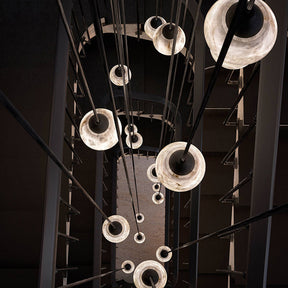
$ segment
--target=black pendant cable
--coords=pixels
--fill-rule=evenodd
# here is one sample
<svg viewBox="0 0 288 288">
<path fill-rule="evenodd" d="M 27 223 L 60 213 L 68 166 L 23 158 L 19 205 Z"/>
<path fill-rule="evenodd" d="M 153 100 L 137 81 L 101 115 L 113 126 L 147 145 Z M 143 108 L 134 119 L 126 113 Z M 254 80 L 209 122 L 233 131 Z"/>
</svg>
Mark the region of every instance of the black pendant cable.
<svg viewBox="0 0 288 288">
<path fill-rule="evenodd" d="M 96 0 L 90 0 L 90 4 L 92 1 L 93 10 L 94 14 L 96 34 L 99 37 L 96 37 L 99 48 L 102 53 L 103 57 L 100 58 L 104 61 L 104 71 L 106 75 L 106 79 L 108 82 L 109 92 L 113 108 L 113 111 L 112 109 L 116 130 L 119 142 L 120 149 L 123 162 L 124 169 L 131 201 L 136 227 L 138 234 L 140 233 L 138 223 L 136 218 L 136 214 L 134 202 L 132 194 L 132 191 L 129 178 L 128 170 L 125 158 L 125 154 L 122 139 L 118 122 L 117 114 L 117 110 L 114 95 L 113 88 L 110 80 L 109 73 L 109 69 L 106 52 L 104 43 L 102 27 L 100 20 L 99 8 L 97 4 Z"/>
<path fill-rule="evenodd" d="M 76 48 L 74 42 L 73 37 L 71 33 L 69 25 L 62 5 L 61 0 L 57 0 L 58 5 L 59 9 L 63 22 L 66 31 L 69 39 L 70 45 L 72 48 L 73 53 L 76 59 L 80 72 L 86 91 L 87 92 L 90 104 L 92 107 L 93 112 L 95 119 L 96 124 L 98 124 L 100 123 L 98 115 L 95 107 L 94 102 L 92 98 L 91 92 L 88 85 L 80 59 Z"/>
<path fill-rule="evenodd" d="M 184 85 L 188 69 L 189 63 L 189 58 L 191 54 L 192 48 L 194 42 L 196 29 L 198 24 L 198 21 L 200 13 L 203 0 L 200 0 L 197 7 L 196 15 L 192 32 L 188 49 L 186 50 L 185 61 L 185 66 L 183 74 L 183 76 L 180 88 L 179 93 L 178 99 L 175 112 L 173 122 L 172 120 L 173 126 L 174 128 L 176 124 L 176 118 L 179 110 L 181 99 L 182 98 Z M 171 143 L 173 139 L 173 133 L 171 133 L 170 140 Z"/>
<path fill-rule="evenodd" d="M 130 68 L 128 44 L 127 34 L 126 27 L 126 18 L 125 11 L 124 0 L 121 0 L 122 19 L 123 25 L 124 34 L 124 38 L 126 57 L 126 61 L 128 73 L 129 80 L 125 88 L 128 87 L 128 94 L 127 101 L 126 105 L 130 111 L 130 121 L 131 119 L 130 125 L 134 125 L 133 109 L 132 100 L 132 91 L 130 83 L 130 73 L 129 75 Z M 138 189 L 136 177 L 136 173 L 134 157 L 132 146 L 132 138 L 133 137 L 135 132 L 133 128 L 132 133 L 132 137 L 130 133 L 129 134 L 130 147 L 129 148 L 130 154 L 131 156 L 133 173 L 136 196 L 137 205 L 138 213 L 140 213 L 140 207 L 139 202 Z M 119 8 L 119 12 L 120 14 L 120 10 Z"/>
<path fill-rule="evenodd" d="M 198 127 L 204 112 L 209 99 L 212 92 L 217 79 L 219 73 L 232 40 L 238 26 L 243 12 L 246 10 L 247 0 L 239 0 L 238 4 L 231 23 L 226 36 L 218 58 L 207 88 L 197 115 L 187 142 L 185 149 L 181 158 L 181 162 L 184 163 L 194 136 Z"/>
<path fill-rule="evenodd" d="M 179 52 L 176 57 L 176 61 L 175 65 L 173 78 L 171 90 L 171 93 L 169 101 L 170 104 L 168 108 L 168 113 L 166 118 L 167 124 L 165 125 L 164 138 L 165 139 L 166 139 L 168 128 L 169 126 L 169 130 L 172 131 L 173 131 L 173 127 L 175 130 L 175 126 L 172 121 L 170 121 L 171 125 L 169 125 L 169 121 L 171 110 L 171 106 L 173 102 L 174 93 L 176 78 L 180 54 Z M 181 26 L 184 27 L 186 19 L 188 3 L 188 0 L 185 1 L 185 6 L 183 15 L 182 24 Z M 172 138 L 172 132 L 170 132 L 171 134 L 170 138 Z M 171 142 L 170 140 L 169 143 Z M 199 0 L 201 1 L 203 0 Z"/>
<path fill-rule="evenodd" d="M 117 26 L 115 31 L 117 38 L 116 46 L 117 46 L 119 53 L 121 73 L 122 73 L 123 85 L 124 98 L 125 106 L 124 104 L 125 110 L 125 115 L 127 120 L 128 130 L 131 126 L 131 122 L 134 124 L 133 117 L 129 112 L 133 113 L 130 108 L 129 95 L 126 87 L 129 86 L 129 80 L 126 86 L 125 83 L 125 79 L 124 60 L 124 52 L 120 19 L 121 19 L 119 3 L 117 0 L 117 3 L 110 1 L 114 21 L 113 25 Z M 128 134 L 129 138 L 130 145 L 129 149 L 129 153 L 131 157 L 132 163 L 133 174 L 135 190 L 137 206 L 138 213 L 140 213 L 140 209 L 138 193 L 136 175 L 134 156 L 132 146 L 132 137 L 134 137 L 134 129 L 131 137 L 131 133 Z M 128 50 L 127 36 L 126 29 L 126 22 L 125 19 L 123 23 L 124 27 L 124 31 L 126 50 L 126 58 L 128 75 L 130 81 L 130 75 L 129 71 L 130 71 L 129 65 Z M 122 9 L 124 8 L 124 4 L 122 0 Z M 129 120 L 131 116 L 132 121 Z"/>
<path fill-rule="evenodd" d="M 180 17 L 181 7 L 181 1 L 178 2 L 178 3 L 175 22 L 173 35 L 172 54 L 171 53 L 170 63 L 169 67 L 167 84 L 166 89 L 166 94 L 164 107 L 163 112 L 161 127 L 161 131 L 159 145 L 159 151 L 161 150 L 163 145 L 164 127 L 165 123 L 168 119 L 166 120 L 167 109 L 169 98 L 171 82 L 173 66 L 174 64 L 174 55 L 176 43 L 176 40 L 178 32 L 178 26 Z M 174 0 L 172 1 L 170 25 L 172 22 L 172 17 L 174 13 Z"/>
</svg>

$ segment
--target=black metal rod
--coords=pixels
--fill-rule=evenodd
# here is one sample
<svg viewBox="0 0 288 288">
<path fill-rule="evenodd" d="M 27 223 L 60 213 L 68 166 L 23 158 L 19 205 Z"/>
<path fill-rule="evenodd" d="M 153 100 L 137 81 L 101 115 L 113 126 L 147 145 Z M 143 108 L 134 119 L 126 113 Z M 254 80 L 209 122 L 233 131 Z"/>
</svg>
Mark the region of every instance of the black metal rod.
<svg viewBox="0 0 288 288">
<path fill-rule="evenodd" d="M 149 280 L 151 284 L 152 288 L 156 288 L 153 280 L 151 276 L 149 276 Z"/>
<path fill-rule="evenodd" d="M 243 179 L 235 186 L 231 189 L 224 195 L 219 199 L 219 203 L 220 202 L 224 203 L 222 202 L 224 201 L 231 195 L 236 191 L 238 190 L 246 184 L 251 181 L 251 180 L 253 176 L 253 172 L 251 170 L 248 175 L 249 176 L 247 176 Z"/>
<path fill-rule="evenodd" d="M 75 129 L 77 136 L 81 139 L 79 128 L 72 116 L 69 111 L 67 107 L 65 107 L 65 111 L 67 115 Z"/>
<path fill-rule="evenodd" d="M 79 163 L 81 163 L 82 165 L 83 161 L 82 160 L 72 145 L 69 140 L 67 136 L 65 134 L 64 136 L 64 140 L 67 145 L 72 152 L 73 152 L 74 156 L 78 159 Z"/>
<path fill-rule="evenodd" d="M 77 238 L 72 236 L 59 232 L 58 231 L 58 236 L 62 237 L 69 241 L 74 241 L 78 242 L 80 240 Z"/>
<path fill-rule="evenodd" d="M 256 0 L 251 0 L 247 1 L 247 10 L 250 11 L 251 11 L 254 5 L 255 1 Z"/>
<path fill-rule="evenodd" d="M 215 84 L 219 73 L 227 53 L 234 35 L 239 24 L 243 10 L 245 12 L 247 0 L 239 0 L 237 7 L 233 16 L 232 21 L 227 33 L 222 47 L 213 72 L 206 91 L 197 115 L 192 129 L 188 139 L 186 147 L 181 158 L 181 161 L 185 161 L 191 144 L 194 136 L 199 125 L 202 117 Z"/>
<path fill-rule="evenodd" d="M 111 271 L 98 275 L 94 276 L 78 281 L 65 285 L 57 287 L 59 288 L 68 288 L 77 286 L 94 280 L 100 278 L 104 277 L 108 275 L 112 274 L 121 270 L 123 270 L 122 268 L 120 269 L 118 269 Z"/>
<path fill-rule="evenodd" d="M 83 41 L 83 37 L 81 36 L 80 29 L 77 18 L 76 17 L 74 10 L 72 10 L 72 15 L 73 21 L 75 25 L 75 28 L 78 40 L 81 45 L 84 57 L 85 55 L 86 57 L 85 47 L 84 49 Z"/>
<path fill-rule="evenodd" d="M 29 123 L 16 108 L 11 102 L 5 94 L 0 90 L 0 100 L 1 102 L 24 129 L 36 142 L 40 147 L 54 162 L 71 181 L 80 189 L 83 194 L 94 206 L 112 226 L 112 223 L 108 217 L 100 208 L 97 204 L 85 189 L 80 183 L 70 172 L 49 147 L 44 141 L 36 132 Z"/>
<path fill-rule="evenodd" d="M 76 215 L 79 215 L 80 213 L 80 211 L 71 205 L 65 200 L 61 197 L 60 198 L 61 203 L 63 203 L 67 208 L 68 206 L 69 210 L 74 211 L 72 212 Z"/>
<path fill-rule="evenodd" d="M 159 0 L 156 0 L 156 8 L 155 11 L 156 9 L 155 15 L 157 20 L 159 13 Z"/>
<path fill-rule="evenodd" d="M 233 225 L 224 228 L 214 232 L 206 235 L 196 240 L 189 242 L 186 243 L 176 248 L 175 248 L 168 252 L 169 253 L 182 249 L 189 247 L 204 240 L 208 239 L 212 237 L 218 237 L 224 234 L 225 233 L 226 235 L 231 234 L 243 227 L 245 227 L 253 223 L 258 221 L 269 217 L 275 214 L 281 213 L 282 212 L 288 209 L 288 203 L 276 207 L 268 210 L 255 216 L 248 218 Z"/>
<path fill-rule="evenodd" d="M 137 38 L 139 42 L 140 40 L 140 24 L 139 9 L 139 0 L 136 0 L 136 10 L 137 26 Z"/>
<path fill-rule="evenodd" d="M 239 103 L 246 92 L 255 76 L 258 72 L 260 67 L 260 62 L 257 62 L 254 66 L 254 67 L 249 78 L 242 89 L 241 90 L 234 102 L 230 109 L 229 113 L 223 123 L 225 125 L 226 125 L 232 116 L 238 104 Z"/>
<path fill-rule="evenodd" d="M 88 27 L 84 14 L 84 10 L 82 4 L 82 0 L 78 0 L 79 5 L 82 18 L 82 21 L 85 29 L 87 33 L 87 36 L 89 41 L 91 40 L 90 37 Z"/>
<path fill-rule="evenodd" d="M 230 158 L 235 151 L 240 145 L 243 141 L 250 133 L 254 128 L 256 125 L 256 117 L 254 117 L 253 121 L 241 136 L 234 144 L 230 149 L 228 152 L 224 157 L 221 162 L 221 164 L 225 164 Z"/>
<path fill-rule="evenodd" d="M 170 23 L 169 27 L 171 30 L 172 26 L 174 12 L 175 0 L 172 0 L 171 2 L 171 6 L 170 19 Z M 179 32 L 177 31 L 178 29 L 178 27 L 177 29 L 176 31 Z"/>
<path fill-rule="evenodd" d="M 64 24 L 69 40 L 71 46 L 79 68 L 80 72 L 86 91 L 88 95 L 89 101 L 92 107 L 93 113 L 95 117 L 96 122 L 99 123 L 99 118 L 94 104 L 89 86 L 85 75 L 84 70 L 81 63 L 78 53 L 73 40 L 72 34 L 70 30 L 68 22 L 62 5 L 61 0 L 56 0 L 58 4 L 59 10 Z"/>
<path fill-rule="evenodd" d="M 79 268 L 77 267 L 67 267 L 69 266 L 66 267 L 56 268 L 56 273 L 59 272 L 65 272 L 69 271 L 76 270 Z"/>
<path fill-rule="evenodd" d="M 76 95 L 76 94 L 73 89 L 69 81 L 67 81 L 68 91 L 69 89 L 70 93 L 72 96 L 76 104 L 76 108 L 81 118 L 83 115 L 80 105 L 79 107 L 79 105 Z"/>
</svg>

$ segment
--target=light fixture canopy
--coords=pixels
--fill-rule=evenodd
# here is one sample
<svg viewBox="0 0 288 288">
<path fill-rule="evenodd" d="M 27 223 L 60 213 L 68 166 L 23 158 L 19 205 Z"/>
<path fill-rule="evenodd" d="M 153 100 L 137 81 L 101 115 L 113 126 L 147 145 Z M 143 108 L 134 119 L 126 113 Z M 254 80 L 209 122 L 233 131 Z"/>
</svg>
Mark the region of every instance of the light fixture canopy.
<svg viewBox="0 0 288 288">
<path fill-rule="evenodd" d="M 118 138 L 114 121 L 113 114 L 110 110 L 102 108 L 97 108 L 96 111 L 99 119 L 99 123 L 96 123 L 94 114 L 92 110 L 85 114 L 80 123 L 79 129 L 81 138 L 84 143 L 90 148 L 94 150 L 101 151 L 108 150 L 118 143 Z M 122 126 L 120 121 L 118 117 L 117 118 L 121 135 L 122 130 Z"/>
<path fill-rule="evenodd" d="M 159 16 L 153 16 L 149 18 L 148 18 L 145 23 L 144 26 L 144 30 L 148 37 L 150 37 L 152 39 L 154 35 L 157 28 L 163 24 L 167 23 L 166 22 L 165 19 Z"/>
<path fill-rule="evenodd" d="M 187 156 L 185 161 L 181 163 L 181 158 L 185 149 L 187 143 L 179 141 L 171 143 L 166 146 L 161 150 L 156 159 L 156 165 L 157 175 L 160 182 L 167 188 L 173 191 L 178 192 L 183 192 L 191 190 L 200 184 L 205 174 L 206 167 L 205 160 L 202 154 L 198 148 L 191 144 L 189 148 Z"/>
<path fill-rule="evenodd" d="M 135 264 L 130 260 L 126 260 L 121 264 L 121 268 L 123 269 L 122 271 L 127 274 L 131 274 L 134 270 L 135 268 Z"/>
<path fill-rule="evenodd" d="M 111 70 L 110 69 L 110 74 L 109 74 L 111 82 L 117 86 L 123 86 L 123 82 L 122 71 L 121 65 L 120 64 L 118 65 L 113 66 Z M 125 65 L 123 65 L 124 77 L 124 82 L 126 86 L 131 79 L 132 74 L 130 68 L 129 71 L 129 78 L 128 75 L 128 67 Z"/>
<path fill-rule="evenodd" d="M 113 243 L 119 243 L 124 241 L 128 236 L 130 232 L 130 227 L 128 222 L 123 216 L 117 215 L 113 215 L 109 217 L 108 217 L 111 222 L 111 223 L 106 219 L 103 223 L 102 228 L 102 232 L 104 237 L 109 241 Z"/>
<path fill-rule="evenodd" d="M 127 136 L 131 133 L 137 133 L 138 131 L 138 129 L 136 125 L 131 123 L 130 124 L 130 129 L 128 125 L 125 126 L 124 131 Z"/>
<path fill-rule="evenodd" d="M 170 23 L 166 23 L 158 27 L 156 31 L 155 32 L 153 39 L 153 43 L 156 50 L 160 53 L 168 56 L 172 55 L 173 40 L 173 36 L 175 27 L 176 27 L 174 23 L 173 22 L 170 28 Z M 186 38 L 184 31 L 178 26 L 178 32 L 176 37 L 176 41 L 174 54 L 176 54 L 180 52 L 184 47 L 185 46 Z"/>
<path fill-rule="evenodd" d="M 133 279 L 134 283 L 137 288 L 149 288 L 152 286 L 150 281 L 150 277 L 152 279 L 154 284 L 156 288 L 164 288 L 166 284 L 167 280 L 167 274 L 165 268 L 159 262 L 152 260 L 148 260 L 140 263 L 136 268 L 133 275 Z"/>
<path fill-rule="evenodd" d="M 155 192 L 152 196 L 152 200 L 154 204 L 159 205 L 163 203 L 165 199 L 164 195 L 160 192 Z"/>
<path fill-rule="evenodd" d="M 170 261 L 172 257 L 172 253 L 170 248 L 167 246 L 160 246 L 156 251 L 156 257 L 158 261 L 162 262 L 166 262 Z"/>
<path fill-rule="evenodd" d="M 138 133 L 131 134 L 131 141 L 132 143 L 130 143 L 130 139 L 129 134 L 126 138 L 126 144 L 129 148 L 136 149 L 140 148 L 142 146 L 143 142 L 143 137 L 137 132 Z M 132 146 L 130 145 L 132 144 Z"/>
<path fill-rule="evenodd" d="M 156 167 L 156 163 L 154 163 L 150 165 L 147 170 L 147 176 L 149 180 L 155 183 L 158 183 L 159 181 L 157 177 Z"/>
<path fill-rule="evenodd" d="M 143 232 L 139 232 L 139 233 L 137 232 L 134 236 L 134 240 L 136 243 L 141 244 L 145 242 L 146 238 Z"/>
<path fill-rule="evenodd" d="M 145 218 L 143 214 L 141 213 L 136 213 L 136 219 L 137 223 L 143 223 Z"/>
<path fill-rule="evenodd" d="M 277 24 L 276 19 L 270 7 L 263 0 L 256 0 L 252 9 L 250 12 L 244 12 L 241 20 L 240 18 L 240 25 L 234 36 L 222 65 L 224 68 L 231 69 L 239 69 L 262 59 L 268 54 L 275 44 L 277 36 Z M 206 16 L 204 24 L 204 33 L 207 44 L 209 46 L 211 54 L 215 61 L 217 61 L 221 49 L 237 4 L 238 0 L 218 0 L 210 9 Z"/>
</svg>

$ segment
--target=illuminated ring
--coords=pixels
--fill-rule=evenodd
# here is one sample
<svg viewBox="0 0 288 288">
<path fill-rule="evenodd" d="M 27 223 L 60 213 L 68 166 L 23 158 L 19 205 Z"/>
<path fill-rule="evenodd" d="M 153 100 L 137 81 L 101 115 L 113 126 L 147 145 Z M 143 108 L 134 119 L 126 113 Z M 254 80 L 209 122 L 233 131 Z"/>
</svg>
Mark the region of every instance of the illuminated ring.
<svg viewBox="0 0 288 288">
<path fill-rule="evenodd" d="M 157 175 L 159 180 L 164 186 L 170 190 L 177 192 L 182 192 L 189 191 L 199 185 L 203 178 L 205 174 L 206 167 L 205 160 L 202 154 L 198 148 L 191 144 L 189 148 L 187 156 L 184 164 L 180 161 L 186 146 L 187 142 L 173 142 L 162 149 L 158 155 L 156 159 L 156 167 Z"/>
<path fill-rule="evenodd" d="M 130 135 L 128 134 L 132 132 L 137 133 L 138 131 L 138 129 L 136 125 L 134 124 L 130 124 L 131 127 L 133 127 L 133 129 L 129 129 L 132 131 L 129 131 L 128 125 L 125 126 L 124 131 L 127 136 Z"/>
<path fill-rule="evenodd" d="M 126 138 L 126 144 L 129 148 L 136 149 L 140 148 L 142 146 L 143 142 L 143 137 L 138 133 L 134 133 L 133 137 L 131 133 L 132 143 L 132 148 L 130 144 L 130 139 L 129 134 Z M 135 138 L 135 139 L 133 138 L 134 136 Z M 136 142 L 133 142 L 134 141 Z"/>
<path fill-rule="evenodd" d="M 274 45 L 277 37 L 277 24 L 276 19 L 271 9 L 264 1 L 256 0 L 254 6 L 259 8 L 263 16 L 263 24 L 259 31 L 256 34 L 246 38 L 244 37 L 234 36 L 222 66 L 228 69 L 239 69 L 264 58 L 270 51 Z M 209 10 L 206 16 L 204 24 L 204 33 L 207 44 L 209 46 L 211 54 L 215 61 L 217 61 L 221 49 L 228 30 L 226 19 L 227 13 L 232 5 L 239 1 L 237 0 L 218 0 Z"/>
<path fill-rule="evenodd" d="M 153 191 L 155 192 L 159 192 L 161 188 L 161 187 L 160 183 L 154 183 L 152 186 Z"/>
<path fill-rule="evenodd" d="M 165 199 L 163 194 L 161 192 L 159 193 L 160 192 L 155 192 L 152 196 L 152 200 L 154 204 L 158 205 L 163 203 Z"/>
<path fill-rule="evenodd" d="M 123 86 L 123 78 L 121 74 L 122 74 L 121 65 L 114 65 L 110 71 L 109 75 L 111 82 L 117 86 Z M 129 71 L 129 80 L 128 77 L 128 67 L 125 65 L 123 65 L 124 73 L 125 71 L 124 77 L 124 81 L 125 85 L 128 84 L 130 78 L 131 81 L 131 76 L 132 76 L 130 68 Z M 116 74 L 118 70 L 119 72 L 120 70 L 120 74 L 118 75 Z"/>
<path fill-rule="evenodd" d="M 165 268 L 159 262 L 152 260 L 148 260 L 140 263 L 136 268 L 133 275 L 133 279 L 134 283 L 137 288 L 151 288 L 151 284 L 147 281 L 149 281 L 149 276 L 152 278 L 156 288 L 164 288 L 166 284 L 167 280 L 167 274 Z"/>
<path fill-rule="evenodd" d="M 130 260 L 126 260 L 122 263 L 121 268 L 123 269 L 122 271 L 127 274 L 131 274 L 134 271 L 135 267 L 134 263 Z"/>
<path fill-rule="evenodd" d="M 156 251 L 156 257 L 158 261 L 163 262 L 167 262 L 171 260 L 172 256 L 172 252 L 169 252 L 172 250 L 167 246 L 160 246 Z"/>
<path fill-rule="evenodd" d="M 157 28 L 163 24 L 167 23 L 166 22 L 165 19 L 159 16 L 157 16 L 158 22 L 156 22 L 156 17 L 156 16 L 153 16 L 149 18 L 145 21 L 144 28 L 144 30 L 148 37 L 150 37 L 152 39 L 154 35 Z M 155 28 L 153 27 L 152 19 L 154 22 L 154 23 L 158 25 L 157 27 Z M 153 20 L 154 18 L 155 20 Z M 157 24 L 161 24 L 159 25 Z"/>
<path fill-rule="evenodd" d="M 145 242 L 146 238 L 144 234 L 145 233 L 139 232 L 139 233 L 137 232 L 134 236 L 134 241 L 139 244 L 141 244 Z M 141 239 L 137 239 L 140 238 L 139 235 L 140 233 Z"/>
<path fill-rule="evenodd" d="M 173 33 L 172 35 L 172 39 L 171 37 L 167 38 L 164 36 L 163 31 L 167 30 L 170 24 L 169 22 L 158 27 L 154 33 L 153 42 L 155 49 L 160 53 L 168 56 L 172 55 L 173 37 Z M 184 47 L 186 41 L 186 37 L 184 32 L 178 25 L 178 31 L 176 39 L 176 43 L 175 48 L 174 55 L 180 52 Z M 174 25 L 175 28 L 175 24 L 171 24 Z"/>
<path fill-rule="evenodd" d="M 157 179 L 156 164 L 154 163 L 150 165 L 147 170 L 147 176 L 150 181 L 155 182 L 159 182 L 158 177 Z"/>
<path fill-rule="evenodd" d="M 125 240 L 128 236 L 130 232 L 130 227 L 128 221 L 123 217 L 119 215 L 113 215 L 107 218 L 110 220 L 113 224 L 113 222 L 117 223 L 116 230 L 116 235 L 114 231 L 113 233 L 113 228 L 109 221 L 106 219 L 103 224 L 102 227 L 102 232 L 104 237 L 109 241 L 113 243 L 119 243 Z"/>
<path fill-rule="evenodd" d="M 141 213 L 136 213 L 136 217 L 137 223 L 143 223 L 145 218 L 143 214 Z"/>
<path fill-rule="evenodd" d="M 102 108 L 97 108 L 96 111 L 98 116 L 100 120 L 99 125 L 91 121 L 94 119 L 94 114 L 92 110 L 84 115 L 80 123 L 79 129 L 81 138 L 84 143 L 91 149 L 99 151 L 103 151 L 111 148 L 118 143 L 118 138 L 114 122 L 113 113 L 109 110 Z M 121 135 L 122 130 L 122 126 L 120 121 L 118 117 L 117 118 Z M 94 123 L 94 127 L 92 126 Z"/>
</svg>

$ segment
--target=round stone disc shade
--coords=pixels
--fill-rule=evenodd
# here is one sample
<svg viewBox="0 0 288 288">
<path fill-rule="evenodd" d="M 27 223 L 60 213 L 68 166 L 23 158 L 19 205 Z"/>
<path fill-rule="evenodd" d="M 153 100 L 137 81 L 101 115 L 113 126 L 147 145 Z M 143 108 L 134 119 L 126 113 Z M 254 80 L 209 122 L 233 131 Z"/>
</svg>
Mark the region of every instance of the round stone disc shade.
<svg viewBox="0 0 288 288">
<path fill-rule="evenodd" d="M 159 205 L 163 203 L 165 199 L 163 194 L 160 192 L 155 192 L 154 194 L 153 192 L 152 199 L 153 203 L 157 205 Z"/>
<path fill-rule="evenodd" d="M 138 133 L 134 133 L 133 137 L 134 136 L 136 140 L 131 139 L 132 141 L 132 143 L 130 142 L 130 138 L 129 135 L 127 136 L 125 141 L 127 146 L 130 148 L 135 149 L 137 149 L 141 147 L 143 143 L 143 137 L 137 132 Z M 131 136 L 132 137 L 132 133 Z M 131 145 L 132 144 L 132 148 Z"/>
<path fill-rule="evenodd" d="M 163 262 L 167 262 L 171 260 L 172 256 L 172 252 L 169 252 L 172 250 L 167 246 L 160 246 L 156 251 L 156 257 L 158 261 Z M 163 253 L 164 251 L 165 255 L 164 257 Z"/>
<path fill-rule="evenodd" d="M 117 215 L 113 215 L 107 218 L 114 224 L 115 228 L 114 230 L 113 227 L 107 219 L 103 222 L 102 229 L 103 236 L 109 241 L 113 243 L 119 243 L 124 241 L 128 236 L 130 232 L 130 227 L 128 222 L 123 216 Z"/>
<path fill-rule="evenodd" d="M 156 159 L 156 169 L 158 178 L 161 183 L 167 188 L 173 191 L 178 192 L 184 192 L 189 191 L 199 185 L 203 178 L 205 174 L 206 167 L 205 160 L 202 154 L 198 148 L 191 144 L 189 148 L 188 153 L 189 157 L 186 158 L 186 166 L 190 160 L 194 162 L 190 169 L 181 173 L 177 173 L 171 169 L 171 160 L 177 151 L 180 157 L 178 163 L 181 163 L 180 160 L 182 153 L 185 149 L 187 143 L 179 141 L 171 143 L 166 146 L 161 150 Z"/>
<path fill-rule="evenodd" d="M 228 69 L 239 69 L 256 62 L 260 60 L 266 56 L 274 46 L 277 36 L 277 24 L 275 16 L 269 6 L 261 0 L 256 0 L 255 3 L 262 13 L 263 17 L 263 25 L 257 33 L 251 37 L 244 37 L 234 36 L 222 66 Z M 231 6 L 238 2 L 238 0 L 218 0 L 209 10 L 206 16 L 204 24 L 204 33 L 207 44 L 209 46 L 211 54 L 215 61 L 217 61 L 221 49 L 228 30 L 226 22 L 226 15 Z"/>
<path fill-rule="evenodd" d="M 110 71 L 109 76 L 112 83 L 117 86 L 123 86 L 123 78 L 121 72 L 122 74 L 122 70 L 120 65 L 115 65 Z M 124 72 L 124 81 L 125 85 L 128 84 L 129 80 L 130 80 L 132 75 L 130 69 L 129 70 L 129 79 L 128 76 L 128 67 L 125 65 L 123 65 Z M 117 71 L 121 73 L 117 75 Z"/>
<path fill-rule="evenodd" d="M 173 37 L 173 33 L 171 33 L 172 39 L 171 37 L 167 38 L 164 36 L 163 31 L 167 30 L 170 24 L 166 23 L 158 27 L 155 32 L 153 39 L 153 44 L 156 50 L 160 53 L 168 56 L 172 55 Z M 178 25 L 178 31 L 176 39 L 175 51 L 174 54 L 176 54 L 180 52 L 184 47 L 186 41 L 186 37 L 184 32 Z M 171 24 L 174 25 L 176 24 Z"/>
<path fill-rule="evenodd" d="M 159 181 L 157 177 L 156 168 L 156 164 L 154 163 L 150 165 L 147 170 L 147 176 L 149 180 L 155 183 L 159 182 Z"/>
<path fill-rule="evenodd" d="M 136 232 L 138 233 L 134 234 L 134 240 L 137 244 L 141 244 L 145 242 L 146 238 L 144 233 L 142 232 L 138 232 L 140 233 Z"/>
<path fill-rule="evenodd" d="M 122 270 L 125 274 L 129 274 L 133 272 L 135 268 L 135 264 L 130 260 L 124 260 L 126 261 L 122 262 L 121 267 L 124 270 Z"/>
<path fill-rule="evenodd" d="M 144 30 L 148 37 L 150 37 L 152 39 L 154 35 L 157 28 L 163 24 L 167 23 L 166 22 L 165 19 L 159 16 L 157 16 L 157 20 L 156 21 L 156 16 L 151 16 L 153 17 L 148 18 L 145 23 L 144 26 Z M 160 25 L 158 27 L 154 28 L 153 25 L 154 24 Z"/>
<path fill-rule="evenodd" d="M 154 283 L 156 288 L 161 288 L 165 287 L 167 280 L 167 274 L 165 268 L 159 262 L 152 260 L 148 260 L 140 263 L 136 268 L 133 275 L 133 279 L 134 283 L 137 288 L 151 288 L 151 284 L 149 282 L 149 276 L 155 281 Z"/>
<path fill-rule="evenodd" d="M 94 150 L 101 151 L 108 150 L 118 143 L 118 138 L 114 121 L 113 113 L 109 110 L 102 108 L 97 108 L 96 111 L 99 116 L 100 123 L 98 128 L 97 124 L 92 127 L 91 122 L 95 121 L 94 114 L 92 110 L 84 115 L 80 123 L 79 129 L 81 138 L 84 143 L 90 148 Z M 122 132 L 122 126 L 120 121 L 118 117 L 117 117 L 120 133 Z"/>
</svg>

